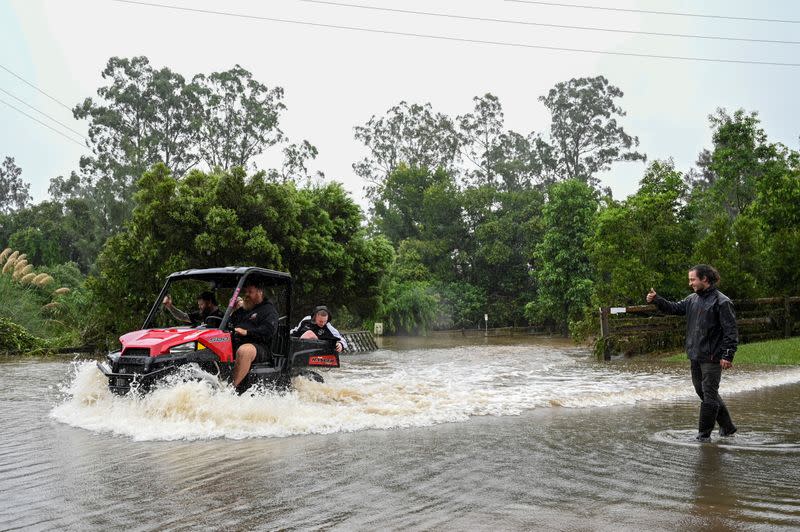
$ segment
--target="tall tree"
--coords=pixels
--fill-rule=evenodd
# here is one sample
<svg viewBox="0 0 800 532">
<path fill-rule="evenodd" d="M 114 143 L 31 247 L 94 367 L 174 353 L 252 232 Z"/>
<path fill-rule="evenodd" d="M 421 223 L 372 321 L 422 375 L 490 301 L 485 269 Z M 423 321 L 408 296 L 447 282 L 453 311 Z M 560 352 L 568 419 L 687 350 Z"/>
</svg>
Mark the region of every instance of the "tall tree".
<svg viewBox="0 0 800 532">
<path fill-rule="evenodd" d="M 594 272 L 585 247 L 586 241 L 590 238 L 598 207 L 597 192 L 580 180 L 573 179 L 551 185 L 548 192 L 548 200 L 543 213 L 544 237 L 536 247 L 530 270 L 537 284 L 537 299 L 526 306 L 526 314 L 535 322 L 554 326 L 564 334 L 568 332 L 570 323 L 583 319 L 592 294 Z"/>
<path fill-rule="evenodd" d="M 86 182 L 84 189 L 95 188 L 95 199 L 110 203 L 103 208 L 109 218 L 109 230 L 115 232 L 130 213 L 135 183 L 145 170 L 159 162 L 165 164 L 177 179 L 203 162 L 207 167 L 228 170 L 236 166 L 249 167 L 255 158 L 270 147 L 286 140 L 278 125 L 280 114 L 284 109 L 282 87 L 270 88 L 254 79 L 251 73 L 238 65 L 228 71 L 196 75 L 190 83 L 169 68 L 155 69 L 146 57 L 122 58 L 112 57 L 101 75 L 111 83 L 98 89 L 98 101 L 88 98 L 74 109 L 75 118 L 89 120 L 89 139 L 94 155 L 80 159 Z M 288 148 L 284 174 L 289 175 L 305 169 L 305 161 L 316 156 L 316 149 L 308 143 Z M 125 207 L 120 210 L 115 202 Z"/>
<path fill-rule="evenodd" d="M 51 180 L 51 193 L 54 201 L 74 200 L 72 205 L 78 209 L 78 199 L 86 204 L 93 225 L 91 243 L 82 247 L 88 252 L 93 246 L 96 253 L 104 240 L 121 229 L 134 207 L 137 181 L 155 163 L 165 163 L 174 179 L 180 179 L 192 169 L 204 166 L 229 170 L 236 167 L 254 167 L 254 159 L 274 144 L 288 142 L 278 126 L 280 114 L 285 108 L 282 102 L 283 91 L 280 87 L 268 88 L 239 65 L 227 71 L 195 76 L 190 83 L 169 68 L 155 69 L 146 57 L 122 58 L 112 56 L 102 74 L 108 84 L 99 88 L 97 98 L 88 98 L 73 110 L 76 119 L 89 119 L 89 143 L 94 155 L 80 159 L 81 172 L 67 178 L 59 177 Z M 268 172 L 269 180 L 285 182 L 308 177 L 308 161 L 317 155 L 316 147 L 305 141 L 285 146 L 283 167 Z"/>
<path fill-rule="evenodd" d="M 372 184 L 367 189 L 368 196 L 372 197 L 380 193 L 380 188 L 388 175 L 402 162 L 410 167 L 451 169 L 457 158 L 460 144 L 460 137 L 452 120 L 444 114 L 434 112 L 429 104 L 409 104 L 404 101 L 388 110 L 385 117 L 378 118 L 374 116 L 363 126 L 355 126 L 355 138 L 363 143 L 369 151 L 369 155 L 353 165 L 356 174 Z"/>
<path fill-rule="evenodd" d="M 578 78 L 556 84 L 546 95 L 538 98 L 551 112 L 550 136 L 556 173 L 563 179 L 578 179 L 593 186 L 597 185 L 596 173 L 609 169 L 612 162 L 623 161 L 645 160 L 646 156 L 631 149 L 639 145 L 638 138 L 627 134 L 617 121 L 617 117 L 624 117 L 625 113 L 615 101 L 623 96 L 623 91 L 609 83 L 604 76 Z"/>
<path fill-rule="evenodd" d="M 702 152 L 698 159 L 701 178 L 696 181 L 694 190 L 697 201 L 716 206 L 721 207 L 732 221 L 755 199 L 758 181 L 771 172 L 782 173 L 783 163 L 776 146 L 768 142 L 766 133 L 760 125 L 757 113 L 747 113 L 741 108 L 730 115 L 725 109 L 719 108 L 716 113 L 708 117 L 711 125 L 713 146 L 712 150 Z M 707 212 L 717 212 L 717 209 L 703 209 Z"/>
<path fill-rule="evenodd" d="M 587 245 L 596 277 L 595 292 L 598 304 L 604 306 L 618 306 L 622 304 L 640 304 L 643 296 L 650 287 L 659 287 L 659 292 L 676 300 L 685 295 L 686 285 L 685 275 L 690 265 L 696 231 L 692 217 L 693 209 L 687 205 L 688 188 L 680 172 L 675 169 L 673 161 L 652 161 L 640 182 L 639 190 L 623 202 L 613 202 L 599 213 Z"/>
<path fill-rule="evenodd" d="M 310 182 L 312 178 L 308 165 L 309 160 L 316 159 L 318 152 L 317 148 L 308 141 L 304 140 L 299 143 L 291 143 L 283 148 L 284 159 L 281 168 L 277 169 L 271 169 L 269 172 L 270 179 L 277 182 L 286 183 L 290 181 L 299 182 L 303 180 Z M 314 175 L 318 178 L 324 178 L 324 173 L 318 170 Z"/>
<path fill-rule="evenodd" d="M 111 57 L 101 75 L 111 83 L 98 89 L 99 101 L 88 98 L 72 110 L 76 119 L 89 119 L 89 143 L 94 155 L 82 157 L 81 167 L 93 180 L 106 179 L 112 192 L 121 200 L 130 200 L 133 185 L 146 169 L 157 162 L 162 162 L 172 169 L 176 176 L 180 176 L 197 164 L 199 159 L 196 151 L 199 102 L 193 90 L 187 86 L 183 77 L 167 68 L 155 70 L 145 56 L 130 58 Z"/>
<path fill-rule="evenodd" d="M 228 71 L 213 73 L 209 75 L 197 74 L 192 81 L 192 88 L 199 100 L 200 106 L 199 135 L 199 154 L 208 167 L 228 170 L 236 166 L 245 168 L 252 163 L 254 157 L 262 153 L 268 148 L 284 140 L 284 136 L 278 125 L 280 113 L 286 109 L 283 103 L 283 91 L 281 87 L 269 88 L 253 78 L 251 73 L 237 65 Z"/>
<path fill-rule="evenodd" d="M 475 169 L 472 173 L 473 181 L 477 184 L 494 184 L 498 172 L 496 167 L 499 161 L 498 157 L 504 133 L 504 116 L 499 99 L 488 92 L 485 96 L 473 98 L 474 106 L 474 112 L 457 117 L 459 128 L 464 138 L 462 151 L 465 157 L 474 164 Z"/>
<path fill-rule="evenodd" d="M 15 210 L 25 208 L 31 201 L 30 188 L 30 184 L 24 182 L 21 177 L 22 169 L 15 164 L 15 159 L 11 157 L 7 156 L 0 167 L 0 213 L 9 213 Z"/>
<path fill-rule="evenodd" d="M 538 134 L 532 133 L 527 137 L 513 131 L 505 129 L 503 111 L 499 98 L 487 92 L 483 97 L 474 97 L 474 111 L 457 118 L 462 146 L 461 150 L 463 157 L 473 165 L 475 169 L 467 169 L 468 180 L 475 186 L 490 185 L 499 189 L 509 191 L 524 189 L 537 182 L 543 182 L 547 167 L 552 164 L 550 147 L 541 138 Z"/>
<path fill-rule="evenodd" d="M 776 224 L 775 212 L 781 212 L 781 220 L 791 220 L 791 209 L 784 210 L 787 200 L 793 197 L 791 174 L 791 155 L 783 146 L 769 142 L 756 113 L 748 113 L 740 109 L 731 114 L 722 108 L 708 118 L 712 129 L 713 149 L 702 152 L 698 161 L 700 178 L 693 182 L 691 202 L 697 214 L 698 230 L 694 252 L 696 260 L 715 264 L 724 274 L 726 292 L 733 297 L 744 298 L 773 295 L 775 291 L 781 293 L 793 275 L 778 274 L 782 279 L 776 280 L 776 272 L 793 272 L 793 265 L 787 270 L 783 252 L 796 246 L 791 223 L 787 226 L 781 221 Z M 776 205 L 780 205 L 777 211 L 773 210 Z"/>
</svg>

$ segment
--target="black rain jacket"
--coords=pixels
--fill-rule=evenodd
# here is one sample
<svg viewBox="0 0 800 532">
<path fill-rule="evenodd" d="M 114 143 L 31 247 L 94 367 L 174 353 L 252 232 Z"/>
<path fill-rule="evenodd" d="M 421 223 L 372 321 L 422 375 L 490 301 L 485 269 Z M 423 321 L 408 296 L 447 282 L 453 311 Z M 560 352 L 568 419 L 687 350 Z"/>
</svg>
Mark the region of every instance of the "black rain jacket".
<svg viewBox="0 0 800 532">
<path fill-rule="evenodd" d="M 236 309 L 231 316 L 230 321 L 233 327 L 243 328 L 248 332 L 246 336 L 234 335 L 234 346 L 237 347 L 242 344 L 253 343 L 269 346 L 271 339 L 277 328 L 278 322 L 278 315 L 275 307 L 269 300 L 264 300 L 262 303 L 248 311 L 243 308 Z"/>
<path fill-rule="evenodd" d="M 671 314 L 687 316 L 686 349 L 688 358 L 700 362 L 718 362 L 721 358 L 732 362 L 738 345 L 738 334 L 733 304 L 730 299 L 713 286 L 701 292 L 692 294 L 678 302 L 671 302 L 658 295 L 653 302 L 660 311 Z"/>
</svg>

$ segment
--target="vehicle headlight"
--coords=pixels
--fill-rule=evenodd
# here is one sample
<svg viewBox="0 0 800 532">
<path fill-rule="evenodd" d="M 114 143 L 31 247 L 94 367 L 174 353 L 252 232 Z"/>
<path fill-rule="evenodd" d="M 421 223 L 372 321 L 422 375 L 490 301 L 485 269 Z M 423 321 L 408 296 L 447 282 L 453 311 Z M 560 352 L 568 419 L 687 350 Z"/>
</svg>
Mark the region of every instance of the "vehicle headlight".
<svg viewBox="0 0 800 532">
<path fill-rule="evenodd" d="M 169 349 L 169 353 L 172 354 L 188 353 L 196 350 L 197 346 L 196 347 L 197 342 L 191 341 L 193 342 L 188 342 L 174 346 Z"/>
</svg>

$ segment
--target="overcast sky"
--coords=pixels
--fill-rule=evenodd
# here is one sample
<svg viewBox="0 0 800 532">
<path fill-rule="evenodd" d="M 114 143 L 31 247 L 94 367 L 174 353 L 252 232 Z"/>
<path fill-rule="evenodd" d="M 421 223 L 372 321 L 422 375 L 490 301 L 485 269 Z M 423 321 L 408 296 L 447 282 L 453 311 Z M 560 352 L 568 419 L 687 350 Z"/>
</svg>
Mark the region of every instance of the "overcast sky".
<svg viewBox="0 0 800 532">
<path fill-rule="evenodd" d="M 771 63 L 800 63 L 800 44 L 645 35 L 459 18 L 464 17 L 621 30 L 800 42 L 800 2 L 789 0 L 749 1 L 563 0 L 559 6 L 508 0 L 342 1 L 338 5 L 297 0 L 243 1 L 162 0 L 153 3 L 238 14 L 246 17 L 194 12 L 108 0 L 0 0 L 0 68 L 0 158 L 14 156 L 36 202 L 46 199 L 49 180 L 77 168 L 78 158 L 87 150 L 1 102 L 7 102 L 76 140 L 79 136 L 24 105 L 19 99 L 85 135 L 87 123 L 75 121 L 69 110 L 11 74 L 9 70 L 70 108 L 105 84 L 99 75 L 110 57 L 147 56 L 154 67 L 167 67 L 187 77 L 227 69 L 239 63 L 265 85 L 284 87 L 287 108 L 280 125 L 293 142 L 308 138 L 320 151 L 313 168 L 342 183 L 363 206 L 363 184 L 350 167 L 366 153 L 353 136 L 353 128 L 401 101 L 432 104 L 434 110 L 454 116 L 472 111 L 472 97 L 490 92 L 500 97 L 508 128 L 523 134 L 546 131 L 550 118 L 538 98 L 559 82 L 575 77 L 603 75 L 626 93 L 620 102 L 627 115 L 622 123 L 629 134 L 637 136 L 649 159 L 673 158 L 682 172 L 692 167 L 699 151 L 711 144 L 707 116 L 719 107 L 757 111 L 770 140 L 798 149 L 800 66 L 787 66 L 640 57 L 632 54 Z M 618 163 L 602 179 L 620 199 L 634 192 L 644 169 L 643 163 Z M 563 7 L 567 4 L 637 10 L 629 11 Z M 393 12 L 387 9 L 446 14 L 450 17 Z M 275 155 L 257 161 L 262 168 L 274 165 Z M 552 50 L 544 47 L 589 50 L 603 53 Z M 379 7 L 385 10 L 368 10 L 342 4 Z M 679 15 L 645 13 L 641 10 L 684 13 Z M 707 15 L 747 18 L 740 21 Z"/>
</svg>

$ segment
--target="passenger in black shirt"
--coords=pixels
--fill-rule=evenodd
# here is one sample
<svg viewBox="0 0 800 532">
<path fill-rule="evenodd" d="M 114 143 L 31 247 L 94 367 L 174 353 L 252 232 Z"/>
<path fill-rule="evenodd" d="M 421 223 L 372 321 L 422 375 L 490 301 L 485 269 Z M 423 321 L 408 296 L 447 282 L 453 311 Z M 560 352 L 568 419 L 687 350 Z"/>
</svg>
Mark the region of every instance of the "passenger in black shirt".
<svg viewBox="0 0 800 532">
<path fill-rule="evenodd" d="M 163 302 L 164 307 L 179 321 L 195 326 L 204 322 L 207 317 L 212 316 L 222 318 L 223 314 L 218 305 L 215 295 L 209 291 L 205 291 L 198 295 L 197 302 L 198 310 L 187 313 L 174 306 L 170 295 L 168 294 L 164 297 Z"/>
<path fill-rule="evenodd" d="M 278 312 L 272 303 L 265 299 L 262 287 L 253 282 L 246 282 L 241 291 L 242 305 L 233 312 L 230 319 L 230 324 L 234 327 L 233 344 L 235 355 L 233 374 L 233 384 L 237 389 L 247 375 L 254 362 L 264 362 L 270 359 L 270 344 L 278 324 Z"/>
</svg>

